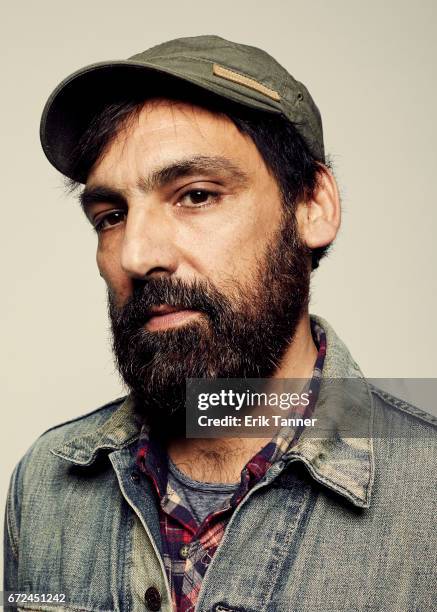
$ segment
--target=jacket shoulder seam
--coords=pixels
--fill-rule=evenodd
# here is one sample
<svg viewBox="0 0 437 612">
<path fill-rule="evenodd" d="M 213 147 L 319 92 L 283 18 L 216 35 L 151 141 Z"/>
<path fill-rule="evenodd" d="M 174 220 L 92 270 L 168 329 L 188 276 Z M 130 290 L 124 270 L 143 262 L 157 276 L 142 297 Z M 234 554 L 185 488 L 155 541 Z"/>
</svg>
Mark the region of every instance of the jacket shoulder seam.
<svg viewBox="0 0 437 612">
<path fill-rule="evenodd" d="M 392 407 L 432 426 L 437 427 L 437 417 L 430 414 L 408 402 L 397 397 L 369 383 L 372 392 L 386 402 Z"/>
</svg>

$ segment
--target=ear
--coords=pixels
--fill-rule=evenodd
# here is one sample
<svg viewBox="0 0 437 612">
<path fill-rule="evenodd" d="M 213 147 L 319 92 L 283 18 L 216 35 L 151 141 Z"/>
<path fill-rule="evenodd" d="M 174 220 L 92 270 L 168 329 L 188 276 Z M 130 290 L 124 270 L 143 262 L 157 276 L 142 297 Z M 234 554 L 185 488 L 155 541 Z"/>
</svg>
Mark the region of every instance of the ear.
<svg viewBox="0 0 437 612">
<path fill-rule="evenodd" d="M 341 212 L 340 199 L 337 184 L 331 172 L 326 166 L 319 163 L 318 184 L 311 199 L 304 202 L 299 203 L 296 210 L 296 217 L 298 224 L 302 241 L 311 249 L 325 246 L 333 242 L 340 226 L 341 218 Z"/>
</svg>

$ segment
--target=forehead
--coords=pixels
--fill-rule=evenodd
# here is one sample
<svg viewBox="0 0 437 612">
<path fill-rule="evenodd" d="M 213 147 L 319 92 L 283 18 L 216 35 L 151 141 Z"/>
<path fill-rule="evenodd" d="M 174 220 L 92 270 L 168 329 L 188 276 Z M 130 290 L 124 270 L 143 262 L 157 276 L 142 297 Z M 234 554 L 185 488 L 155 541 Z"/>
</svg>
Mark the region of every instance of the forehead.
<svg viewBox="0 0 437 612">
<path fill-rule="evenodd" d="M 144 103 L 140 110 L 119 127 L 114 138 L 106 146 L 100 158 L 91 171 L 87 181 L 87 186 L 97 182 L 123 183 L 139 173 L 143 174 L 157 169 L 183 157 L 194 156 L 223 156 L 237 165 L 241 165 L 248 173 L 263 170 L 267 172 L 264 162 L 251 138 L 241 132 L 227 116 L 213 112 L 194 104 L 162 98 L 155 98 Z"/>
</svg>

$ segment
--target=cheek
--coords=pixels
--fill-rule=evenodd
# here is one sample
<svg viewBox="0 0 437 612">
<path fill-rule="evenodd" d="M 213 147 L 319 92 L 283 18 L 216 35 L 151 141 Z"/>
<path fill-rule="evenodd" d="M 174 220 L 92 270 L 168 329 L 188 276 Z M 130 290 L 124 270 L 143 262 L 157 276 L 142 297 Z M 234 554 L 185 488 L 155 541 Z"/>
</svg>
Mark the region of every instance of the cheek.
<svg viewBox="0 0 437 612">
<path fill-rule="evenodd" d="M 131 280 L 123 271 L 120 265 L 120 257 L 115 248 L 105 248 L 97 247 L 96 260 L 98 269 L 108 288 L 115 298 L 118 305 L 120 306 L 126 302 L 131 292 Z"/>
<path fill-rule="evenodd" d="M 225 286 L 227 279 L 233 279 L 245 283 L 250 282 L 253 278 L 258 264 L 262 259 L 276 227 L 280 221 L 280 215 L 273 210 L 266 214 L 264 209 L 258 210 L 253 207 L 248 207 L 240 214 L 236 214 L 234 210 L 229 216 L 221 217 L 220 223 L 211 223 L 203 232 L 200 227 L 191 241 L 190 255 L 195 268 L 201 272 L 203 276 L 208 277 L 218 286 Z"/>
</svg>

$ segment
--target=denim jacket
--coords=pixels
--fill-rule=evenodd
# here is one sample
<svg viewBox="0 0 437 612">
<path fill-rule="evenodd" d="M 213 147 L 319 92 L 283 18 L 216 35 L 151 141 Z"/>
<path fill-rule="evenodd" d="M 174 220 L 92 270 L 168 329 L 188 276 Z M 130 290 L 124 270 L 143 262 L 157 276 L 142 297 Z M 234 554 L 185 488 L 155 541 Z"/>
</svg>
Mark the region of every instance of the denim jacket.
<svg viewBox="0 0 437 612">
<path fill-rule="evenodd" d="M 359 411 L 368 425 L 368 434 L 355 439 L 338 436 L 329 441 L 302 434 L 297 444 L 272 466 L 232 514 L 220 544 L 206 572 L 195 610 L 205 612 L 353 612 L 430 612 L 435 609 L 436 542 L 434 537 L 436 454 L 436 420 L 420 410 L 370 385 L 335 332 L 323 318 L 314 317 L 327 333 L 327 349 L 323 377 L 360 379 Z M 32 446 L 13 471 L 8 497 L 5 526 L 5 591 L 65 595 L 65 601 L 55 606 L 33 601 L 20 604 L 22 610 L 110 612 L 171 611 L 170 591 L 161 556 L 161 540 L 156 497 L 148 481 L 135 469 L 135 449 L 141 424 L 127 395 L 90 413 L 46 431 Z M 382 415 L 406 435 L 373 437 L 372 422 Z M 315 411 L 329 411 L 333 399 L 321 397 Z"/>
</svg>

